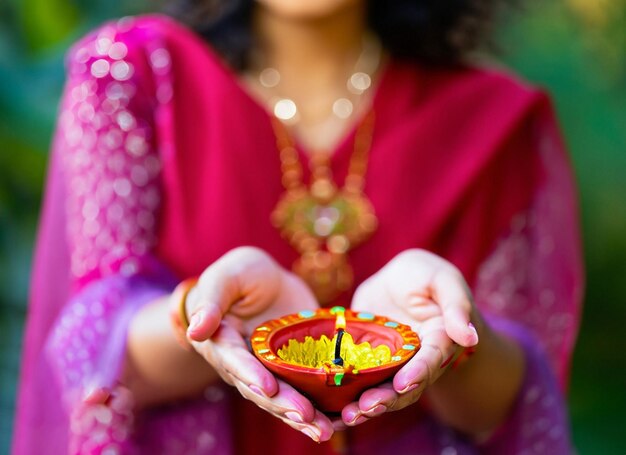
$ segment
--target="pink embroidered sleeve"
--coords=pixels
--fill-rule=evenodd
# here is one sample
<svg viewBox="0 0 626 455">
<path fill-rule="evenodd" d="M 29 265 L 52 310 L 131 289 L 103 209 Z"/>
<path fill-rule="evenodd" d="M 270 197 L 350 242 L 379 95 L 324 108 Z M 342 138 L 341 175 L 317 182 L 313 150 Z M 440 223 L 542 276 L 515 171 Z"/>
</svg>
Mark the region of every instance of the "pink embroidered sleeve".
<svg viewBox="0 0 626 455">
<path fill-rule="evenodd" d="M 84 361 L 89 358 L 96 360 L 100 335 L 110 334 L 116 328 L 115 339 L 124 339 L 124 327 L 111 318 L 133 310 L 123 303 L 125 294 L 142 289 L 135 282 L 166 273 L 163 266 L 152 256 L 160 196 L 159 181 L 160 161 L 155 147 L 154 112 L 157 107 L 152 72 L 142 46 L 132 46 L 133 33 L 125 35 L 118 24 L 103 27 L 77 44 L 69 55 L 67 83 L 59 117 L 55 150 L 66 187 L 65 214 L 73 299 L 63 312 L 51 339 L 51 345 L 62 351 L 63 380 L 73 384 L 81 376 L 83 388 L 87 386 L 84 379 L 88 369 L 96 370 L 96 364 L 89 369 Z M 160 294 L 172 284 L 163 279 Z M 72 365 L 78 361 L 82 372 L 75 371 Z M 156 296 L 154 292 L 142 299 L 131 299 L 143 301 Z M 102 292 L 102 298 L 84 297 Z M 89 321 L 93 326 L 78 330 Z M 100 291 L 104 281 L 110 284 Z M 144 291 L 153 287 L 146 285 Z"/>
<path fill-rule="evenodd" d="M 547 102 L 541 109 L 535 125 L 535 142 L 541 169 L 540 181 L 529 209 L 513 218 L 509 231 L 500 240 L 479 271 L 475 292 L 476 302 L 493 328 L 518 340 L 526 354 L 526 369 L 524 385 L 517 402 L 508 420 L 483 449 L 487 453 L 549 453 L 563 455 L 572 453 L 564 394 L 566 389 L 569 367 L 579 322 L 583 277 L 575 192 L 570 169 L 550 107 Z"/>
<path fill-rule="evenodd" d="M 60 152 L 63 157 L 63 167 L 69 187 L 67 204 L 68 230 L 72 276 L 79 286 L 93 279 L 119 272 L 128 275 L 137 272 L 141 258 L 148 254 L 155 241 L 156 220 L 160 197 L 158 180 L 160 163 L 155 147 L 154 111 L 157 107 L 154 92 L 154 83 L 147 56 L 142 54 L 143 49 L 135 46 L 128 47 L 114 26 L 102 28 L 97 34 L 78 44 L 69 57 L 69 78 L 59 120 Z"/>
<path fill-rule="evenodd" d="M 569 164 L 550 107 L 545 105 L 534 126 L 535 142 L 541 169 L 540 181 L 530 206 L 526 212 L 518 214 L 512 221 L 508 232 L 498 242 L 492 253 L 483 263 L 479 271 L 475 292 L 477 303 L 488 313 L 516 321 L 529 329 L 540 343 L 563 389 L 566 387 L 570 361 L 578 328 L 581 308 L 583 277 L 578 215 L 574 185 Z"/>
<path fill-rule="evenodd" d="M 188 453 L 203 446 L 197 453 L 223 453 L 229 450 L 230 440 L 216 441 L 213 432 L 227 432 L 218 417 L 225 414 L 222 391 L 207 392 L 211 397 L 162 413 L 149 411 L 142 418 L 142 428 L 135 427 L 132 396 L 119 382 L 126 349 L 126 335 L 131 318 L 141 306 L 172 290 L 177 278 L 154 255 L 160 200 L 160 167 L 157 118 L 171 96 L 170 55 L 158 38 L 158 30 L 149 26 L 136 25 L 129 19 L 106 25 L 79 42 L 69 54 L 68 77 L 59 117 L 54 153 L 65 188 L 64 214 L 70 262 L 71 295 L 55 323 L 46 344 L 47 355 L 62 392 L 62 398 L 69 411 L 69 453 L 135 453 L 139 446 L 149 454 L 171 445 L 180 448 L 171 453 Z M 91 392 L 100 388 L 111 392 L 111 398 L 104 403 L 88 404 L 83 399 Z M 177 414 L 185 415 L 185 426 L 172 424 L 171 417 Z M 157 437 L 144 435 L 156 430 Z"/>
</svg>

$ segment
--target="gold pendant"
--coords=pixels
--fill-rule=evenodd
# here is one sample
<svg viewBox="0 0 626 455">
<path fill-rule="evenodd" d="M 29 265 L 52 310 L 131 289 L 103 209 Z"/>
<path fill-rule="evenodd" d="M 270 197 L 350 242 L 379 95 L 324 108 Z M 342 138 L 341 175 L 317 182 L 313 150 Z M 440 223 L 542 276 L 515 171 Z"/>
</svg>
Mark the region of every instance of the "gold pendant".
<svg viewBox="0 0 626 455">
<path fill-rule="evenodd" d="M 338 191 L 330 181 L 321 178 L 313 183 L 310 191 L 302 186 L 285 192 L 279 201 L 272 215 L 272 223 L 302 256 L 293 264 L 293 270 L 307 282 L 322 305 L 330 303 L 351 287 L 353 282 L 353 273 L 347 259 L 347 252 L 367 239 L 377 228 L 377 220 L 372 205 L 362 193 L 343 190 Z"/>
</svg>

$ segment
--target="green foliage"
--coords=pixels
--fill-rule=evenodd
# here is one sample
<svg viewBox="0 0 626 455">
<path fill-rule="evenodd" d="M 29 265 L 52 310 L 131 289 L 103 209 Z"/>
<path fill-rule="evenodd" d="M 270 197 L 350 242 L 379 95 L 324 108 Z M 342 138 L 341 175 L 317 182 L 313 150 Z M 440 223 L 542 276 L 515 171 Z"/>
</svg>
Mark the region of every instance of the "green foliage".
<svg viewBox="0 0 626 455">
<path fill-rule="evenodd" d="M 35 50 L 44 50 L 50 46 L 55 44 L 67 37 L 76 26 L 79 18 L 77 8 L 73 4 L 63 0 L 23 0 L 20 4 L 19 12 L 20 22 L 24 31 L 24 36 L 30 49 Z"/>
</svg>

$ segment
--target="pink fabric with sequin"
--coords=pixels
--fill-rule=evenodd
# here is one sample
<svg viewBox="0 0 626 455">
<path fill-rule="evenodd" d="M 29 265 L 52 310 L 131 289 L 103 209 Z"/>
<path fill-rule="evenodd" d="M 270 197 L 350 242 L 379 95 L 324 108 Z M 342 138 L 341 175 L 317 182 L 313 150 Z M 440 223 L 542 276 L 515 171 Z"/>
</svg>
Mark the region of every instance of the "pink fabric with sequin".
<svg viewBox="0 0 626 455">
<path fill-rule="evenodd" d="M 156 16 L 124 20 L 104 26 L 78 43 L 68 55 L 68 80 L 60 112 L 37 247 L 13 449 L 14 454 L 99 453 L 162 453 L 209 454 L 248 453 L 263 446 L 263 453 L 333 453 L 330 444 L 317 445 L 233 395 L 221 385 L 209 387 L 203 397 L 133 414 L 132 398 L 118 381 L 125 354 L 125 334 L 129 320 L 140 306 L 171 290 L 178 280 L 198 273 L 228 250 L 241 245 L 259 245 L 288 268 L 297 255 L 273 227 L 268 218 L 281 193 L 280 163 L 268 114 L 238 84 L 237 79 L 199 38 L 169 19 Z M 480 69 L 427 70 L 408 63 L 391 62 L 384 72 L 373 102 L 377 117 L 365 189 L 381 222 L 374 237 L 351 253 L 357 285 L 399 252 L 415 246 L 432 250 L 457 264 L 473 286 L 477 304 L 493 327 L 517 339 L 524 348 L 528 366 L 523 390 L 507 421 L 489 441 L 478 444 L 442 426 L 417 405 L 348 431 L 349 453 L 438 453 L 476 454 L 571 453 L 563 394 L 578 323 L 582 275 L 574 193 L 569 167 L 546 96 L 504 74 Z M 353 136 L 351 132 L 334 151 L 332 169 L 339 183 L 346 176 Z M 87 392 L 104 386 L 114 392 L 107 404 L 89 405 L 82 400 Z"/>
</svg>

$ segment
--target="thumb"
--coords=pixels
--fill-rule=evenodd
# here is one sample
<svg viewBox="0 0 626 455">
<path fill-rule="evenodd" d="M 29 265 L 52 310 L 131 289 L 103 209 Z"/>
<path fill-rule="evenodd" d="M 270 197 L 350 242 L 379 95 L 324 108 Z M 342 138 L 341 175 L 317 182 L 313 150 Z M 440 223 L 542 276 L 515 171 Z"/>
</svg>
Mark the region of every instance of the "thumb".
<svg viewBox="0 0 626 455">
<path fill-rule="evenodd" d="M 190 325 L 187 332 L 189 338 L 196 341 L 203 341 L 212 336 L 218 328 L 225 314 L 231 312 L 243 317 L 258 313 L 271 303 L 279 287 L 279 270 L 277 265 L 269 255 L 259 249 L 251 247 L 241 247 L 228 252 L 205 270 L 199 279 L 197 287 L 190 294 L 190 300 L 195 300 L 190 313 Z"/>
<path fill-rule="evenodd" d="M 460 274 L 443 272 L 437 274 L 434 279 L 433 294 L 434 299 L 438 302 L 442 310 L 444 321 L 445 329 L 449 337 L 458 344 L 465 347 L 475 346 L 478 342 L 478 335 L 474 326 L 471 322 L 473 307 L 470 294 Z"/>
</svg>

